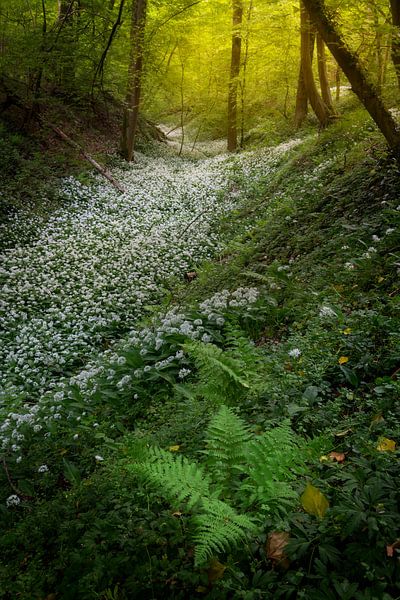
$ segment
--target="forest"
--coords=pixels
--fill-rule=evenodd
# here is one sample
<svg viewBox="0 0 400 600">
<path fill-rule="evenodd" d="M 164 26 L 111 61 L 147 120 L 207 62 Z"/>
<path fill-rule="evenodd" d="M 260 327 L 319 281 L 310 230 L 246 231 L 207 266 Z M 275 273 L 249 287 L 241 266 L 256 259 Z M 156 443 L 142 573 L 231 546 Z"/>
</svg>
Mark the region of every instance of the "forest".
<svg viewBox="0 0 400 600">
<path fill-rule="evenodd" d="M 162 600 L 212 599 L 399 600 L 400 594 L 400 0 L 0 0 L 0 600 Z"/>
</svg>

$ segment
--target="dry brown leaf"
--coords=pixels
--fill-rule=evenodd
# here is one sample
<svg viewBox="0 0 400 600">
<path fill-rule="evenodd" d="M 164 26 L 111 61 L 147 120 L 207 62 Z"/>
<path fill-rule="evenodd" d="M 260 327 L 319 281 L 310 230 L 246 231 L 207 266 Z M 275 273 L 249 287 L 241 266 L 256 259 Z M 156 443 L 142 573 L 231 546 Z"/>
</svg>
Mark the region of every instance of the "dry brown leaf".
<svg viewBox="0 0 400 600">
<path fill-rule="evenodd" d="M 271 560 L 278 563 L 287 558 L 284 551 L 288 543 L 289 539 L 289 533 L 285 532 L 276 531 L 269 534 L 267 541 L 266 549 L 267 557 Z"/>
<path fill-rule="evenodd" d="M 339 463 L 345 462 L 344 461 L 346 457 L 344 453 L 332 452 L 329 454 L 329 458 Z"/>
<path fill-rule="evenodd" d="M 395 549 L 400 548 L 400 540 L 397 540 L 397 541 L 390 545 L 386 546 L 386 552 L 388 557 L 393 557 Z"/>
</svg>

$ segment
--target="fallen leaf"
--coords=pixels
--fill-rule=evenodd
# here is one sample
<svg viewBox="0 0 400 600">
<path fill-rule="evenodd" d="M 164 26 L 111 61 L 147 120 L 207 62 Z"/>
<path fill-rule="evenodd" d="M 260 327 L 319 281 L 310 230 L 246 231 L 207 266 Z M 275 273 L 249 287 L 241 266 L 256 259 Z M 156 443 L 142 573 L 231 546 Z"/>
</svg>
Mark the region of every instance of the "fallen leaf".
<svg viewBox="0 0 400 600">
<path fill-rule="evenodd" d="M 198 276 L 197 272 L 195 271 L 190 271 L 192 272 L 187 272 L 185 275 L 185 279 L 189 282 L 190 282 L 197 278 Z"/>
<path fill-rule="evenodd" d="M 344 328 L 343 333 L 345 335 L 350 335 L 352 331 L 353 330 L 349 327 L 345 329 Z"/>
<path fill-rule="evenodd" d="M 170 452 L 177 452 L 179 451 L 181 446 L 179 445 L 172 445 L 174 446 L 170 446 L 169 449 Z"/>
<path fill-rule="evenodd" d="M 210 584 L 222 578 L 227 567 L 215 559 L 211 563 L 207 573 L 208 575 L 208 580 Z"/>
<path fill-rule="evenodd" d="M 400 540 L 397 540 L 397 541 L 390 545 L 386 546 L 386 553 L 388 557 L 393 557 L 394 555 L 394 550 L 400 548 Z"/>
<path fill-rule="evenodd" d="M 267 557 L 271 560 L 275 562 L 279 563 L 287 559 L 284 550 L 288 543 L 289 539 L 289 533 L 276 531 L 269 534 L 267 541 L 266 549 Z"/>
<path fill-rule="evenodd" d="M 322 519 L 326 512 L 329 507 L 329 503 L 326 497 L 315 487 L 312 484 L 308 483 L 305 490 L 300 499 L 302 505 L 306 512 Z"/>
<path fill-rule="evenodd" d="M 371 422 L 371 424 L 375 424 L 374 425 L 385 421 L 384 417 L 380 414 L 374 416 Z"/>
<path fill-rule="evenodd" d="M 329 455 L 329 458 L 339 463 L 345 462 L 344 461 L 346 457 L 344 453 L 331 452 Z"/>
<path fill-rule="evenodd" d="M 349 361 L 349 357 L 345 356 L 341 356 L 338 361 L 339 364 L 342 365 L 348 362 Z"/>
<path fill-rule="evenodd" d="M 383 452 L 394 452 L 396 449 L 396 442 L 393 440 L 383 437 L 378 440 L 377 450 Z"/>
<path fill-rule="evenodd" d="M 172 516 L 179 517 L 181 517 L 183 513 L 179 511 L 176 511 L 172 513 Z"/>
</svg>

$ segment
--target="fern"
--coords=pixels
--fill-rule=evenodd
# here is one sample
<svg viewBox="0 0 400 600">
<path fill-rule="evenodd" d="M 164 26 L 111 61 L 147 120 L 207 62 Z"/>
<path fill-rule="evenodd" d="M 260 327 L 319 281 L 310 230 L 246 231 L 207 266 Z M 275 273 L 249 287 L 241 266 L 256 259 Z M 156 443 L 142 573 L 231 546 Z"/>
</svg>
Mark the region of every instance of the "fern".
<svg viewBox="0 0 400 600">
<path fill-rule="evenodd" d="M 289 421 L 259 436 L 252 435 L 243 420 L 236 415 L 232 409 L 222 405 L 211 421 L 206 433 L 205 462 L 201 465 L 191 462 L 184 457 L 156 448 L 144 451 L 136 448 L 137 462 L 130 467 L 143 481 L 154 486 L 166 500 L 173 504 L 177 502 L 184 505 L 186 510 L 192 514 L 191 524 L 195 545 L 195 564 L 201 565 L 216 554 L 233 550 L 245 540 L 248 534 L 255 531 L 257 518 L 282 507 L 285 503 L 292 503 L 297 496 L 292 488 L 292 481 L 301 471 L 302 453 L 296 437 L 291 430 Z M 253 512 L 253 520 L 245 514 L 250 508 Z"/>
<path fill-rule="evenodd" d="M 278 501 L 292 500 L 298 497 L 289 483 L 299 474 L 300 464 L 303 460 L 297 440 L 290 427 L 289 420 L 281 425 L 252 440 L 247 449 L 247 462 L 246 473 L 248 477 L 241 488 L 249 491 L 251 501 L 259 501 L 268 506 Z"/>
<path fill-rule="evenodd" d="M 236 473 L 243 470 L 243 466 L 246 460 L 248 444 L 251 438 L 249 431 L 243 420 L 238 417 L 229 407 L 222 406 L 211 421 L 206 433 L 206 449 L 204 453 L 207 457 L 206 463 L 208 467 L 212 472 L 214 481 L 221 484 L 226 493 L 232 485 L 233 478 Z"/>
<path fill-rule="evenodd" d="M 185 349 L 193 358 L 199 373 L 199 382 L 197 385 L 197 391 L 212 402 L 219 404 L 237 397 L 250 387 L 242 363 L 237 359 L 230 356 L 214 344 L 208 344 L 192 341 L 185 344 Z"/>
<path fill-rule="evenodd" d="M 174 455 L 159 448 L 150 448 L 147 460 L 131 465 L 129 469 L 134 472 L 144 481 L 149 483 L 162 490 L 164 495 L 169 501 L 182 503 L 186 503 L 189 510 L 195 507 L 203 497 L 210 495 L 210 481 L 201 466 L 190 461 L 181 455 Z"/>
<path fill-rule="evenodd" d="M 201 565 L 218 553 L 231 550 L 246 539 L 249 533 L 254 533 L 256 529 L 254 523 L 247 516 L 238 514 L 233 508 L 226 503 L 216 499 L 212 499 L 204 498 L 202 504 L 203 512 L 192 519 L 195 526 L 195 533 L 193 538 L 196 545 L 195 552 L 195 566 Z"/>
</svg>

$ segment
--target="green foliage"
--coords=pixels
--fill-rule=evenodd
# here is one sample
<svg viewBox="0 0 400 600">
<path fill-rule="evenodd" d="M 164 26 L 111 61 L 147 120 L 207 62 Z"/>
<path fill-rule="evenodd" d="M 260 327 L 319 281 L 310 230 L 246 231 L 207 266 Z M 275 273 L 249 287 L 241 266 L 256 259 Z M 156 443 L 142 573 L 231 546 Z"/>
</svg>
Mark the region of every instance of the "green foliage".
<svg viewBox="0 0 400 600">
<path fill-rule="evenodd" d="M 247 534 L 256 530 L 253 520 L 241 512 L 237 512 L 234 506 L 242 510 L 249 510 L 254 503 L 252 519 L 259 520 L 264 511 L 273 512 L 272 503 L 284 500 L 295 501 L 297 496 L 289 482 L 294 478 L 293 467 L 293 457 L 298 447 L 294 436 L 287 424 L 264 434 L 260 440 L 254 440 L 244 422 L 228 407 L 222 405 L 211 421 L 206 434 L 206 458 L 203 465 L 190 462 L 185 457 L 172 455 L 173 447 L 167 452 L 155 447 L 145 452 L 143 458 L 130 465 L 129 469 L 160 492 L 174 506 L 183 506 L 194 515 L 191 522 L 195 544 L 195 565 L 201 565 L 218 552 L 235 551 Z"/>
</svg>

